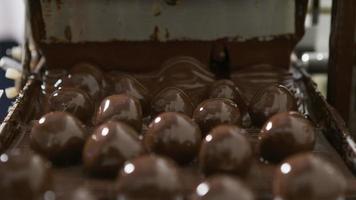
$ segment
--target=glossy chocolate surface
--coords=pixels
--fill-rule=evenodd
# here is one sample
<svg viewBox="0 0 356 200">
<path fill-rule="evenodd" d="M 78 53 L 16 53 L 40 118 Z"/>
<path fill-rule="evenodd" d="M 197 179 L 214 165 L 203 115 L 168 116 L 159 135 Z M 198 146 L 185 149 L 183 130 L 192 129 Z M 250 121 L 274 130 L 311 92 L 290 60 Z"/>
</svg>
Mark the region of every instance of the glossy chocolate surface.
<svg viewBox="0 0 356 200">
<path fill-rule="evenodd" d="M 201 170 L 207 174 L 223 173 L 234 174 L 242 176 L 246 175 L 251 165 L 253 157 L 253 153 L 252 148 L 249 142 L 246 137 L 246 130 L 240 128 L 236 126 L 226 125 L 220 125 L 211 130 L 211 132 L 207 135 L 203 141 L 200 152 L 199 157 L 199 163 Z"/>
<path fill-rule="evenodd" d="M 210 89 L 209 98 L 224 98 L 232 100 L 234 102 L 242 109 L 242 108 L 247 109 L 246 102 L 246 101 L 242 95 L 242 93 L 239 89 L 232 81 L 227 79 L 225 79 L 214 82 Z"/>
<path fill-rule="evenodd" d="M 259 142 L 260 154 L 264 160 L 275 162 L 279 162 L 285 159 L 290 155 L 306 151 L 310 151 L 313 150 L 316 138 L 316 129 L 312 122 L 304 117 L 303 115 L 297 112 L 285 112 L 283 113 L 279 113 L 271 117 L 263 126 L 259 135 Z"/>
<path fill-rule="evenodd" d="M 132 128 L 124 123 L 115 121 L 110 121 L 101 125 L 95 129 L 93 133 L 86 142 L 83 152 L 83 161 L 85 169 L 91 173 L 97 175 L 116 177 L 118 170 L 121 168 L 125 161 L 133 158 L 139 155 L 143 152 L 143 148 L 138 138 L 138 133 Z"/>
<path fill-rule="evenodd" d="M 67 77 L 63 79 L 62 87 L 77 88 L 82 90 L 86 92 L 92 98 L 96 100 L 100 99 L 103 94 L 103 84 L 102 86 L 103 80 L 103 75 L 101 71 L 97 68 L 92 65 L 83 63 L 84 64 L 79 64 L 72 67 Z"/>
<path fill-rule="evenodd" d="M 140 104 L 138 100 L 131 96 L 124 94 L 114 95 L 105 98 L 101 103 L 99 107 L 95 116 L 94 123 L 98 125 L 110 119 L 124 122 L 136 129 L 138 131 L 140 131 L 142 126 L 142 109 Z"/>
<path fill-rule="evenodd" d="M 162 90 L 152 99 L 151 104 L 151 110 L 154 115 L 161 114 L 159 113 L 166 112 L 177 112 L 182 113 L 188 116 L 191 116 L 193 112 L 194 108 L 191 100 L 189 96 L 182 90 L 178 88 L 174 87 L 167 87 Z"/>
<path fill-rule="evenodd" d="M 275 196 L 285 200 L 322 200 L 334 200 L 341 199 L 344 197 L 346 186 L 346 182 L 344 176 L 330 163 L 312 154 L 299 154 L 286 160 L 281 164 L 276 173 L 273 185 L 273 191 Z"/>
<path fill-rule="evenodd" d="M 30 137 L 31 148 L 56 164 L 69 164 L 77 161 L 80 159 L 82 150 L 87 134 L 85 129 L 82 123 L 76 118 L 70 114 L 63 112 L 50 112 L 42 117 L 37 121 L 34 124 L 31 130 Z"/>
<path fill-rule="evenodd" d="M 241 125 L 241 113 L 238 105 L 231 101 L 227 99 L 218 98 L 216 99 L 209 99 L 204 101 L 198 105 L 193 114 L 193 119 L 199 126 L 201 130 L 203 135 L 206 135 L 213 128 L 218 125 L 222 124 Z"/>
<path fill-rule="evenodd" d="M 124 75 L 118 77 L 114 77 L 113 84 L 113 93 L 116 94 L 125 94 L 129 95 L 138 99 L 142 107 L 144 114 L 148 114 L 149 110 L 150 94 L 148 90 L 139 82 L 134 78 L 130 76 Z"/>
<path fill-rule="evenodd" d="M 169 157 L 173 159 L 179 163 L 186 163 L 191 161 L 195 158 L 199 151 L 201 140 L 202 138 L 200 130 L 197 124 L 191 120 L 188 116 L 178 113 L 170 112 L 159 114 L 151 123 L 144 137 L 144 143 L 147 149 L 153 152 Z"/>
<path fill-rule="evenodd" d="M 94 111 L 94 104 L 92 100 L 86 93 L 81 90 L 74 88 L 64 88 L 55 91 L 50 95 L 48 99 L 49 103 L 49 110 L 52 111 L 63 111 L 68 112 L 80 119 L 83 123 L 90 122 Z"/>
<path fill-rule="evenodd" d="M 0 198 L 4 200 L 36 200 L 43 199 L 45 193 L 52 189 L 52 178 L 51 174 L 50 165 L 47 163 L 40 157 L 36 155 L 28 154 L 30 155 L 25 155 L 21 152 L 16 151 L 5 154 L 0 155 Z"/>
<path fill-rule="evenodd" d="M 201 183 L 197 186 L 195 191 L 191 200 L 254 200 L 254 196 L 251 190 L 245 186 L 242 182 L 229 176 L 219 175 L 218 176 L 214 176 L 208 179 Z"/>
<path fill-rule="evenodd" d="M 232 100 L 233 102 L 237 104 L 240 110 L 242 117 L 242 124 L 245 128 L 251 126 L 251 120 L 250 116 L 248 112 L 248 107 L 246 102 L 246 98 L 243 96 L 241 91 L 235 84 L 235 83 L 228 79 L 221 79 L 223 80 L 216 81 L 210 88 L 209 98 L 223 98 Z"/>
<path fill-rule="evenodd" d="M 281 85 L 272 85 L 257 92 L 252 99 L 250 103 L 250 114 L 254 123 L 259 126 L 262 126 L 269 118 L 275 114 L 282 112 L 293 111 L 297 111 L 297 106 L 295 98 L 287 88 Z"/>
<path fill-rule="evenodd" d="M 62 69 L 52 69 L 50 70 L 46 70 L 44 73 L 43 80 L 43 84 L 41 85 L 42 93 L 45 94 L 49 95 L 53 93 L 55 90 L 59 89 L 62 83 L 63 79 L 64 78 L 66 77 L 68 72 L 66 70 Z"/>
<path fill-rule="evenodd" d="M 181 182 L 178 171 L 175 165 L 172 161 L 166 159 L 158 156 L 152 155 L 146 155 L 127 162 L 121 170 L 119 174 L 119 178 L 117 184 L 117 190 L 118 192 L 117 199 L 134 200 L 155 200 L 159 199 L 174 200 L 182 198 L 181 190 L 182 188 Z"/>
</svg>

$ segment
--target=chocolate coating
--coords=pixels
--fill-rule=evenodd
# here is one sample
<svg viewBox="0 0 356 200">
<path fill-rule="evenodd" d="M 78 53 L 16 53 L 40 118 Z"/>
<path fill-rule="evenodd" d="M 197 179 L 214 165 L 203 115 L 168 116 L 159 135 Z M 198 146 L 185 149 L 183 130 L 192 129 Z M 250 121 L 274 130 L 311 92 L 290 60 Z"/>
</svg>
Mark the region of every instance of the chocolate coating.
<svg viewBox="0 0 356 200">
<path fill-rule="evenodd" d="M 243 98 L 242 93 L 238 88 L 231 80 L 230 80 L 225 79 L 214 82 L 214 83 L 211 87 L 210 93 L 209 94 L 209 98 L 224 98 L 229 99 L 238 104 L 238 105 L 241 109 L 242 107 L 247 108 L 245 99 Z"/>
<path fill-rule="evenodd" d="M 57 90 L 50 95 L 48 99 L 49 103 L 49 107 L 50 111 L 63 111 L 68 112 L 75 116 L 84 122 L 89 122 L 91 119 L 92 115 L 94 111 L 94 104 L 89 96 L 84 92 L 78 89 L 74 88 L 62 88 L 64 89 Z"/>
<path fill-rule="evenodd" d="M 322 200 L 331 200 L 342 199 L 344 196 L 346 188 L 346 181 L 344 176 L 328 162 L 312 154 L 298 154 L 300 155 L 292 156 L 281 164 L 276 173 L 273 185 L 273 191 L 275 196 L 285 200 Z"/>
<path fill-rule="evenodd" d="M 251 120 L 250 116 L 248 112 L 248 107 L 246 103 L 246 99 L 242 96 L 242 93 L 236 85 L 231 80 L 223 79 L 222 80 L 216 81 L 211 87 L 209 98 L 223 98 L 231 100 L 238 105 L 239 108 L 241 112 L 242 118 L 242 125 L 246 126 L 247 127 L 251 125 Z"/>
<path fill-rule="evenodd" d="M 37 155 L 25 155 L 17 151 L 8 154 L 4 154 L 0 155 L 0 189 L 1 199 L 8 200 L 22 200 L 26 199 L 31 200 L 35 200 L 42 199 L 44 193 L 52 188 L 52 178 L 50 169 L 50 165 Z"/>
<path fill-rule="evenodd" d="M 63 80 L 63 87 L 77 88 L 82 90 L 86 92 L 92 98 L 96 100 L 101 98 L 102 94 L 102 89 L 103 75 L 101 71 L 97 68 L 92 65 L 84 63 L 82 63 L 73 67 L 70 71 L 69 75 L 64 79 Z"/>
<path fill-rule="evenodd" d="M 127 94 L 132 96 L 139 100 L 140 103 L 142 107 L 144 115 L 149 113 L 149 109 L 150 103 L 149 104 L 150 98 L 149 91 L 139 82 L 134 78 L 130 76 L 122 76 L 118 78 L 116 79 L 118 80 L 114 80 L 114 90 L 115 94 Z"/>
<path fill-rule="evenodd" d="M 105 98 L 101 103 L 96 114 L 95 119 L 95 124 L 99 125 L 100 124 L 110 119 L 124 122 L 136 129 L 138 131 L 140 131 L 142 126 L 142 111 L 141 106 L 138 100 L 131 96 L 124 94 L 114 95 Z"/>
<path fill-rule="evenodd" d="M 78 161 L 80 159 L 82 150 L 86 137 L 86 132 L 82 123 L 76 118 L 70 114 L 63 112 L 52 112 L 45 115 L 38 120 L 33 126 L 31 130 L 30 138 L 30 142 L 31 146 L 34 150 L 50 160 L 54 163 L 59 164 L 67 164 Z"/>
<path fill-rule="evenodd" d="M 243 176 L 248 171 L 251 164 L 253 154 L 251 146 L 245 135 L 247 131 L 236 126 L 226 125 L 221 125 L 214 128 L 205 138 L 202 144 L 199 156 L 199 162 L 200 166 L 204 173 L 208 174 L 219 173 L 230 173 L 239 175 Z"/>
<path fill-rule="evenodd" d="M 147 156 L 142 156 L 135 159 L 126 163 L 119 173 L 119 177 L 117 186 L 118 192 L 117 199 L 134 200 L 154 200 L 159 199 L 174 200 L 180 198 L 182 198 L 181 191 L 182 188 L 181 183 L 177 169 L 173 162 L 164 158 L 158 156 L 150 155 L 145 155 Z"/>
<path fill-rule="evenodd" d="M 275 114 L 282 112 L 293 111 L 297 111 L 298 109 L 295 98 L 287 88 L 281 85 L 272 85 L 257 92 L 251 100 L 250 105 L 250 114 L 254 123 L 258 126 L 262 126 L 269 118 Z"/>
<path fill-rule="evenodd" d="M 295 112 L 285 112 L 283 113 L 279 113 L 271 117 L 265 124 L 262 128 L 259 135 L 259 139 L 260 153 L 263 159 L 268 161 L 275 162 L 279 162 L 291 155 L 294 154 L 305 151 L 311 151 L 314 146 L 316 138 L 316 130 L 312 122 L 304 117 L 302 114 Z"/>
<path fill-rule="evenodd" d="M 235 179 L 228 176 L 220 175 L 218 176 L 214 176 L 199 184 L 196 189 L 194 194 L 192 200 L 254 200 L 253 192 L 248 188 L 241 182 Z"/>
<path fill-rule="evenodd" d="M 241 115 L 239 107 L 235 103 L 230 100 L 226 99 L 208 99 L 199 104 L 195 110 L 193 114 L 193 118 L 199 126 L 201 130 L 203 135 L 205 135 L 213 128 L 218 125 L 222 124 L 241 125 Z"/>
<path fill-rule="evenodd" d="M 150 124 L 146 133 L 144 136 L 144 143 L 147 149 L 154 152 L 171 158 L 178 162 L 183 164 L 192 161 L 198 153 L 199 151 L 202 136 L 201 135 L 198 125 L 194 122 L 187 116 L 179 113 L 167 112 L 168 113 L 163 113 L 156 117 L 151 124 Z"/>
<path fill-rule="evenodd" d="M 182 90 L 178 88 L 172 87 L 167 87 L 162 90 L 152 99 L 151 104 L 151 110 L 155 115 L 164 112 L 178 112 L 191 116 L 194 108 L 191 100 L 187 94 Z"/>
<path fill-rule="evenodd" d="M 127 125 L 123 123 L 114 121 L 110 121 L 103 124 L 96 128 L 90 138 L 86 142 L 83 153 L 83 159 L 84 165 L 86 170 L 96 175 L 113 176 L 115 177 L 118 169 L 120 169 L 126 160 L 131 159 L 137 156 L 143 152 L 143 148 L 138 138 L 138 133 L 134 129 Z"/>
<path fill-rule="evenodd" d="M 52 94 L 55 90 L 59 89 L 63 80 L 61 80 L 67 76 L 67 71 L 63 69 L 49 69 L 51 70 L 46 70 L 43 77 L 43 84 L 41 85 L 42 93 L 45 94 Z"/>
</svg>

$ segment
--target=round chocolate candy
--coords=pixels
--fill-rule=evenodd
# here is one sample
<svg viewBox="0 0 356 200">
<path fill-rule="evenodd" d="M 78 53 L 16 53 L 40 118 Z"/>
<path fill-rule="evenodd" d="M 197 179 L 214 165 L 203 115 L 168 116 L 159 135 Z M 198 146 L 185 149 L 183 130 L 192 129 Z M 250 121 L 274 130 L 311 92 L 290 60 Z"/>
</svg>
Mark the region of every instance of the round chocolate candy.
<svg viewBox="0 0 356 200">
<path fill-rule="evenodd" d="M 273 185 L 273 191 L 276 198 L 286 200 L 299 200 L 303 199 L 312 200 L 332 200 L 343 199 L 346 188 L 346 181 L 344 176 L 333 166 L 329 162 L 311 154 L 299 154 L 289 158 L 281 164 L 276 173 Z"/>
<path fill-rule="evenodd" d="M 52 111 L 63 111 L 68 112 L 72 114 L 84 122 L 89 122 L 91 119 L 92 115 L 94 111 L 94 104 L 91 99 L 86 93 L 81 90 L 74 88 L 62 88 L 64 89 L 57 90 L 51 94 L 48 100 L 49 102 L 49 109 Z"/>
<path fill-rule="evenodd" d="M 85 169 L 91 173 L 96 175 L 111 176 L 115 177 L 117 173 L 118 169 L 120 169 L 126 160 L 131 159 L 139 155 L 143 152 L 143 148 L 140 142 L 138 137 L 138 133 L 132 128 L 124 123 L 113 121 L 109 121 L 96 128 L 91 136 L 86 142 L 83 153 L 83 160 Z"/>
<path fill-rule="evenodd" d="M 233 102 L 237 104 L 241 112 L 242 118 L 242 125 L 247 127 L 251 125 L 251 120 L 250 116 L 248 112 L 248 107 L 245 99 L 242 95 L 242 93 L 236 85 L 231 80 L 223 79 L 222 80 L 216 81 L 211 87 L 209 98 L 223 98 L 232 100 Z"/>
<path fill-rule="evenodd" d="M 199 162 L 200 166 L 204 173 L 208 174 L 221 173 L 229 173 L 243 176 L 248 171 L 252 161 L 253 152 L 250 144 L 246 137 L 247 133 L 245 129 L 242 129 L 236 126 L 228 125 L 220 125 L 211 130 L 211 131 L 205 138 L 202 144 L 199 156 Z"/>
<path fill-rule="evenodd" d="M 42 92 L 44 94 L 52 94 L 55 90 L 59 89 L 62 83 L 64 77 L 65 78 L 67 75 L 67 71 L 63 69 L 48 69 L 50 70 L 46 70 L 42 79 L 43 79 L 43 82 L 41 86 Z"/>
<path fill-rule="evenodd" d="M 194 122 L 187 116 L 179 113 L 167 112 L 168 113 L 163 113 L 156 117 L 151 124 L 150 124 L 146 133 L 144 136 L 144 143 L 147 149 L 161 155 L 167 156 L 182 164 L 192 161 L 196 156 L 198 154 L 201 141 L 201 134 L 198 125 Z"/>
<path fill-rule="evenodd" d="M 236 179 L 223 175 L 218 176 L 214 176 L 201 183 L 197 186 L 194 194 L 192 200 L 255 200 L 252 191 L 243 184 L 243 183 Z"/>
<path fill-rule="evenodd" d="M 103 75 L 101 71 L 97 68 L 92 65 L 84 63 L 80 63 L 82 64 L 75 65 L 70 71 L 69 75 L 64 79 L 63 80 L 63 87 L 77 88 L 82 90 L 86 92 L 92 98 L 96 100 L 101 98 L 102 94 L 102 89 Z"/>
<path fill-rule="evenodd" d="M 162 90 L 152 99 L 151 104 L 151 110 L 155 115 L 159 114 L 163 112 L 177 112 L 185 114 L 188 116 L 191 116 L 194 108 L 191 100 L 187 94 L 182 90 L 178 88 L 174 87 L 167 87 Z"/>
<path fill-rule="evenodd" d="M 8 200 L 24 200 L 22 199 L 34 200 L 43 199 L 46 193 L 50 193 L 52 186 L 52 178 L 51 174 L 50 165 L 47 163 L 40 157 L 36 155 L 28 154 L 26 155 L 16 150 L 7 154 L 0 154 L 0 187 L 1 199 Z"/>
<path fill-rule="evenodd" d="M 130 76 L 121 76 L 114 80 L 114 90 L 115 94 L 127 94 L 132 96 L 139 100 L 139 101 L 142 106 L 142 107 L 144 114 L 148 114 L 150 103 L 149 105 L 150 98 L 149 91 L 139 82 L 134 78 Z"/>
<path fill-rule="evenodd" d="M 61 112 L 52 112 L 45 115 L 38 120 L 33 126 L 31 131 L 30 138 L 31 147 L 36 151 L 56 164 L 67 164 L 75 162 L 80 160 L 81 155 L 85 140 L 87 135 L 84 127 L 82 123 L 76 118 L 69 113 Z"/>
<path fill-rule="evenodd" d="M 273 116 L 265 123 L 260 132 L 259 137 L 259 148 L 260 154 L 263 159 L 267 161 L 275 162 L 279 162 L 291 155 L 294 154 L 305 151 L 311 151 L 314 147 L 316 136 L 316 131 L 315 127 L 311 121 L 307 119 L 301 114 L 297 112 L 286 112 L 282 113 L 279 113 Z"/>
<path fill-rule="evenodd" d="M 238 105 L 241 109 L 243 107 L 247 109 L 246 102 L 241 94 L 241 92 L 235 84 L 230 80 L 225 79 L 214 82 L 214 83 L 211 87 L 210 93 L 209 94 L 209 98 L 224 98 L 229 99 L 238 104 Z"/>
<path fill-rule="evenodd" d="M 158 156 L 150 155 L 146 155 L 127 162 L 123 167 L 119 174 L 118 182 L 117 187 L 118 192 L 117 199 L 134 200 L 144 199 L 148 200 L 152 200 L 161 199 L 170 200 L 183 199 L 181 190 L 182 190 L 181 182 L 179 176 L 178 171 L 176 167 L 173 162 L 164 158 Z"/>
<path fill-rule="evenodd" d="M 124 122 L 136 129 L 138 131 L 140 131 L 142 126 L 142 111 L 141 106 L 138 100 L 131 96 L 124 94 L 114 95 L 105 98 L 101 103 L 95 117 L 95 124 L 99 125 L 100 124 L 110 119 Z"/>
<path fill-rule="evenodd" d="M 269 118 L 275 114 L 282 112 L 293 111 L 297 111 L 298 109 L 295 98 L 287 88 L 281 85 L 272 85 L 260 91 L 255 94 L 250 103 L 250 114 L 255 125 L 262 126 Z"/>
<path fill-rule="evenodd" d="M 222 99 L 216 98 L 218 99 L 209 99 L 204 101 L 200 104 L 198 106 L 193 113 L 193 117 L 195 121 L 199 126 L 201 130 L 203 135 L 205 135 L 213 128 L 218 125 L 222 124 L 241 125 L 241 115 L 239 107 L 235 103 L 230 100 L 226 99 Z"/>
</svg>

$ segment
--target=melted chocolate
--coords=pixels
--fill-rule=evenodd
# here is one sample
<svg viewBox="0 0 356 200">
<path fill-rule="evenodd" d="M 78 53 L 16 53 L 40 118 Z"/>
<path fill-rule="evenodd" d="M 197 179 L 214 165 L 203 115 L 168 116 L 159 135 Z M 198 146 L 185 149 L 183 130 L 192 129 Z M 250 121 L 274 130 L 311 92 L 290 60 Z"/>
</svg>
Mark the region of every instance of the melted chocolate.
<svg viewBox="0 0 356 200">
<path fill-rule="evenodd" d="M 214 176 L 201 183 L 197 186 L 194 194 L 191 200 L 254 200 L 254 196 L 251 190 L 244 185 L 243 183 L 238 180 L 228 176 L 221 175 L 219 176 Z"/>
<path fill-rule="evenodd" d="M 52 112 L 45 115 L 35 122 L 32 128 L 30 135 L 30 140 L 31 146 L 34 150 L 50 160 L 54 163 L 59 164 L 67 164 L 78 161 L 80 158 L 83 146 L 87 135 L 83 125 L 80 121 L 73 116 L 67 113 L 63 112 Z"/>
<path fill-rule="evenodd" d="M 234 102 L 242 109 L 242 108 L 247 109 L 246 102 L 245 98 L 242 96 L 242 92 L 239 89 L 231 80 L 224 79 L 222 80 L 216 81 L 211 87 L 210 93 L 209 94 L 209 98 L 224 98 L 232 100 Z"/>
<path fill-rule="evenodd" d="M 293 111 L 297 111 L 298 108 L 294 97 L 289 90 L 285 87 L 281 85 L 272 85 L 262 90 L 261 90 L 255 94 L 250 103 L 250 113 L 253 121 L 256 125 L 261 126 L 273 115 L 282 112 Z"/>
<path fill-rule="evenodd" d="M 273 191 L 275 196 L 285 200 L 299 200 L 303 199 L 310 200 L 333 200 L 340 199 L 344 196 L 346 188 L 346 182 L 344 176 L 332 165 L 328 162 L 311 154 L 299 154 L 288 159 L 281 164 L 276 173 L 273 185 Z"/>
<path fill-rule="evenodd" d="M 146 155 L 127 162 L 121 170 L 119 176 L 117 187 L 118 192 L 117 199 L 134 200 L 158 200 L 156 199 L 174 200 L 182 198 L 181 191 L 182 186 L 176 166 L 170 161 L 164 158 L 152 155 Z"/>
<path fill-rule="evenodd" d="M 249 142 L 246 137 L 246 130 L 240 128 L 236 126 L 226 125 L 222 125 L 213 129 L 205 138 L 202 144 L 199 156 L 199 163 L 201 168 L 206 174 L 223 173 L 231 173 L 243 176 L 249 169 L 253 156 L 252 148 Z"/>
<path fill-rule="evenodd" d="M 146 133 L 144 136 L 144 141 L 145 145 L 149 150 L 162 155 L 167 156 L 175 160 L 180 163 L 186 163 L 192 161 L 196 156 L 198 154 L 201 141 L 201 135 L 200 130 L 197 124 L 192 121 L 189 117 L 179 113 L 167 112 L 168 113 L 163 113 L 156 117 L 151 124 L 150 124 Z"/>
<path fill-rule="evenodd" d="M 138 133 L 134 129 L 127 125 L 123 123 L 114 121 L 110 121 L 103 124 L 96 128 L 90 138 L 86 142 L 83 153 L 83 162 L 86 170 L 93 174 L 100 175 L 115 177 L 117 173 L 118 169 L 120 169 L 126 160 L 131 159 L 137 156 L 143 152 L 143 148 L 138 138 Z"/>
<path fill-rule="evenodd" d="M 78 64 L 73 67 L 70 71 L 68 76 L 67 77 L 63 79 L 63 83 L 62 86 L 65 87 L 74 88 L 78 88 L 88 93 L 88 95 L 92 98 L 96 100 L 100 99 L 103 94 L 103 82 L 104 78 L 102 72 L 97 68 L 89 64 Z"/>
<path fill-rule="evenodd" d="M 52 178 L 50 169 L 50 165 L 43 160 L 40 156 L 29 154 L 31 155 L 23 155 L 23 152 L 13 151 L 8 154 L 4 154 L 0 155 L 0 189 L 1 199 L 8 200 L 37 200 L 42 199 L 46 192 L 49 192 L 52 187 Z"/>
<path fill-rule="evenodd" d="M 125 94 L 118 95 L 113 95 L 105 98 L 101 103 L 95 116 L 95 124 L 99 125 L 100 124 L 110 119 L 124 122 L 136 129 L 138 131 L 140 131 L 142 126 L 142 111 L 141 106 L 139 102 L 135 97 L 129 96 Z"/>
<path fill-rule="evenodd" d="M 291 155 L 294 154 L 305 151 L 310 151 L 313 149 L 316 138 L 316 130 L 312 122 L 305 118 L 302 114 L 295 112 L 283 112 L 285 113 L 280 113 L 273 116 L 268 120 L 262 128 L 259 137 L 260 154 L 264 160 L 275 162 L 279 162 Z"/>
<path fill-rule="evenodd" d="M 90 97 L 84 92 L 78 89 L 72 88 L 62 88 L 64 89 L 57 90 L 49 96 L 48 100 L 49 102 L 49 110 L 52 111 L 63 111 L 68 112 L 72 114 L 84 122 L 90 122 L 92 115 L 94 111 L 94 104 Z"/>
<path fill-rule="evenodd" d="M 241 112 L 242 116 L 242 121 L 243 125 L 247 127 L 251 125 L 251 121 L 250 116 L 248 112 L 248 108 L 246 102 L 246 100 L 244 96 L 242 96 L 242 93 L 238 87 L 232 81 L 227 79 L 223 79 L 223 80 L 216 81 L 211 87 L 210 93 L 209 94 L 209 98 L 225 98 L 231 100 L 237 104 Z"/>
<path fill-rule="evenodd" d="M 191 100 L 189 96 L 182 90 L 178 88 L 172 87 L 169 87 L 165 88 L 161 91 L 152 99 L 151 106 L 151 110 L 154 115 L 161 114 L 159 113 L 166 112 L 177 112 L 185 114 L 188 116 L 191 116 L 194 108 Z"/>
<path fill-rule="evenodd" d="M 149 91 L 139 82 L 134 78 L 130 76 L 124 75 L 123 75 L 119 77 L 115 77 L 113 81 L 114 87 L 113 89 L 115 94 L 125 94 L 130 95 L 135 98 L 138 99 L 142 107 L 144 114 L 148 114 L 149 112 L 149 106 L 150 98 Z"/>
<path fill-rule="evenodd" d="M 199 125 L 203 135 L 205 135 L 213 128 L 218 125 L 223 124 L 241 125 L 241 115 L 239 107 L 235 103 L 230 100 L 226 99 L 209 99 L 204 101 L 200 104 L 198 106 L 195 110 L 193 114 L 193 118 L 198 125 Z"/>
</svg>

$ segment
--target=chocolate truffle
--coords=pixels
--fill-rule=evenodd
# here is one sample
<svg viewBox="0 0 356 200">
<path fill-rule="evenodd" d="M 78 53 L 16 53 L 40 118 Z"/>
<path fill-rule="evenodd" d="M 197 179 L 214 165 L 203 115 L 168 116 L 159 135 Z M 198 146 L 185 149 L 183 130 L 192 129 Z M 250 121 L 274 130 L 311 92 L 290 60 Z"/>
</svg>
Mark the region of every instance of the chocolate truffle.
<svg viewBox="0 0 356 200">
<path fill-rule="evenodd" d="M 63 80 L 63 87 L 68 88 L 68 87 L 73 88 L 77 88 L 82 90 L 86 92 L 89 96 L 95 100 L 100 99 L 102 95 L 102 89 L 103 75 L 101 71 L 97 68 L 89 64 L 82 63 L 75 66 L 71 69 L 68 76 L 64 79 Z"/>
<path fill-rule="evenodd" d="M 235 84 L 230 80 L 224 79 L 214 82 L 214 83 L 211 87 L 210 93 L 209 94 L 209 98 L 224 98 L 229 99 L 238 104 L 239 108 L 246 108 L 247 110 L 246 102 L 242 95 L 242 93 Z"/>
<path fill-rule="evenodd" d="M 228 125 L 221 125 L 214 128 L 205 138 L 202 144 L 199 156 L 199 162 L 200 166 L 204 173 L 208 174 L 219 173 L 229 173 L 243 176 L 248 170 L 250 166 L 252 159 L 253 153 L 252 148 L 249 142 L 246 137 L 246 130 L 240 128 L 236 126 Z"/>
<path fill-rule="evenodd" d="M 149 109 L 150 103 L 149 104 L 150 98 L 149 91 L 139 82 L 134 78 L 130 76 L 122 76 L 117 78 L 114 81 L 114 90 L 115 94 L 127 94 L 132 96 L 139 100 L 140 103 L 142 107 L 144 115 L 149 113 Z"/>
<path fill-rule="evenodd" d="M 280 199 L 287 200 L 322 200 L 330 200 L 343 199 L 346 188 L 346 181 L 344 176 L 328 162 L 312 154 L 299 154 L 289 158 L 281 164 L 277 171 L 274 179 L 273 188 L 274 195 Z"/>
<path fill-rule="evenodd" d="M 147 200 L 155 200 L 159 199 L 172 200 L 181 199 L 183 198 L 181 193 L 182 187 L 177 168 L 173 162 L 164 158 L 158 156 L 150 155 L 145 155 L 137 158 L 131 161 L 128 161 L 120 171 L 118 180 L 117 187 L 118 192 L 117 199 L 134 200 L 144 199 Z"/>
<path fill-rule="evenodd" d="M 29 154 L 30 155 L 25 155 L 17 151 L 13 151 L 8 154 L 4 154 L 0 155 L 0 189 L 1 199 L 8 200 L 22 200 L 26 199 L 31 200 L 35 200 L 42 199 L 41 197 L 52 188 L 52 178 L 50 169 L 50 165 L 43 160 L 40 156 Z"/>
<path fill-rule="evenodd" d="M 123 123 L 114 121 L 109 121 L 103 124 L 96 128 L 91 136 L 86 142 L 83 153 L 83 162 L 86 170 L 93 174 L 97 175 L 110 176 L 115 176 L 126 160 L 131 159 L 137 156 L 143 152 L 143 148 L 138 138 L 138 133 L 134 129 L 127 125 Z"/>
<path fill-rule="evenodd" d="M 297 111 L 297 106 L 295 98 L 287 88 L 281 85 L 271 85 L 256 93 L 251 100 L 250 105 L 250 114 L 255 125 L 262 126 L 269 118 L 275 114 L 282 112 L 293 111 Z"/>
<path fill-rule="evenodd" d="M 187 94 L 182 90 L 178 88 L 174 87 L 167 87 L 162 90 L 152 99 L 151 104 L 151 110 L 155 115 L 159 114 L 163 112 L 178 112 L 188 115 L 186 116 L 191 116 L 194 108 L 191 100 Z"/>
<path fill-rule="evenodd" d="M 63 69 L 49 69 L 51 70 L 46 70 L 43 77 L 43 83 L 41 86 L 43 95 L 44 94 L 52 94 L 55 90 L 59 89 L 61 85 L 63 80 L 61 80 L 67 76 L 67 71 Z"/>
<path fill-rule="evenodd" d="M 182 164 L 192 161 L 196 156 L 198 154 L 202 136 L 201 135 L 198 125 L 194 122 L 187 116 L 179 113 L 167 112 L 168 113 L 163 113 L 156 117 L 151 124 L 150 124 L 146 133 L 144 136 L 144 143 L 147 149 L 161 155 L 167 156 Z"/>
<path fill-rule="evenodd" d="M 248 112 L 248 107 L 246 103 L 246 99 L 242 96 L 242 93 L 236 85 L 231 80 L 223 79 L 222 80 L 216 81 L 211 87 L 210 91 L 209 98 L 223 98 L 232 100 L 233 102 L 237 104 L 240 110 L 242 117 L 242 125 L 246 126 L 247 127 L 251 125 L 251 120 L 250 116 Z"/>
<path fill-rule="evenodd" d="M 259 144 L 260 154 L 263 159 L 268 161 L 275 162 L 279 162 L 291 155 L 297 153 L 305 151 L 310 151 L 313 149 L 316 137 L 316 130 L 312 122 L 304 117 L 303 115 L 297 112 L 285 112 L 283 113 L 279 113 L 273 116 L 265 123 L 260 132 L 259 137 Z"/>
<path fill-rule="evenodd" d="M 230 100 L 226 99 L 216 99 L 209 99 L 204 101 L 198 105 L 193 114 L 193 117 L 196 123 L 199 125 L 203 135 L 205 135 L 213 128 L 218 125 L 222 124 L 241 125 L 241 115 L 239 107 L 235 103 Z"/>
<path fill-rule="evenodd" d="M 138 100 L 131 96 L 124 94 L 114 95 L 105 98 L 101 103 L 96 114 L 95 119 L 95 124 L 99 125 L 100 124 L 110 119 L 124 122 L 136 129 L 138 131 L 140 131 L 142 126 L 142 111 L 141 106 Z"/>
<path fill-rule="evenodd" d="M 31 147 L 36 151 L 56 164 L 68 164 L 80 160 L 82 150 L 87 135 L 83 125 L 79 120 L 72 115 L 68 113 L 62 112 L 52 112 L 45 115 L 38 120 L 33 126 L 31 131 L 30 138 Z"/>
<path fill-rule="evenodd" d="M 94 111 L 94 105 L 90 97 L 84 92 L 78 89 L 74 88 L 62 88 L 64 89 L 57 90 L 50 95 L 48 100 L 49 102 L 49 109 L 52 111 L 63 111 L 68 112 L 75 116 L 84 122 L 89 122 L 91 119 L 92 115 Z"/>
<path fill-rule="evenodd" d="M 218 176 L 214 176 L 201 183 L 197 186 L 194 194 L 192 200 L 254 200 L 254 196 L 250 189 L 249 189 L 241 182 L 235 179 L 228 176 L 220 175 Z"/>
</svg>

